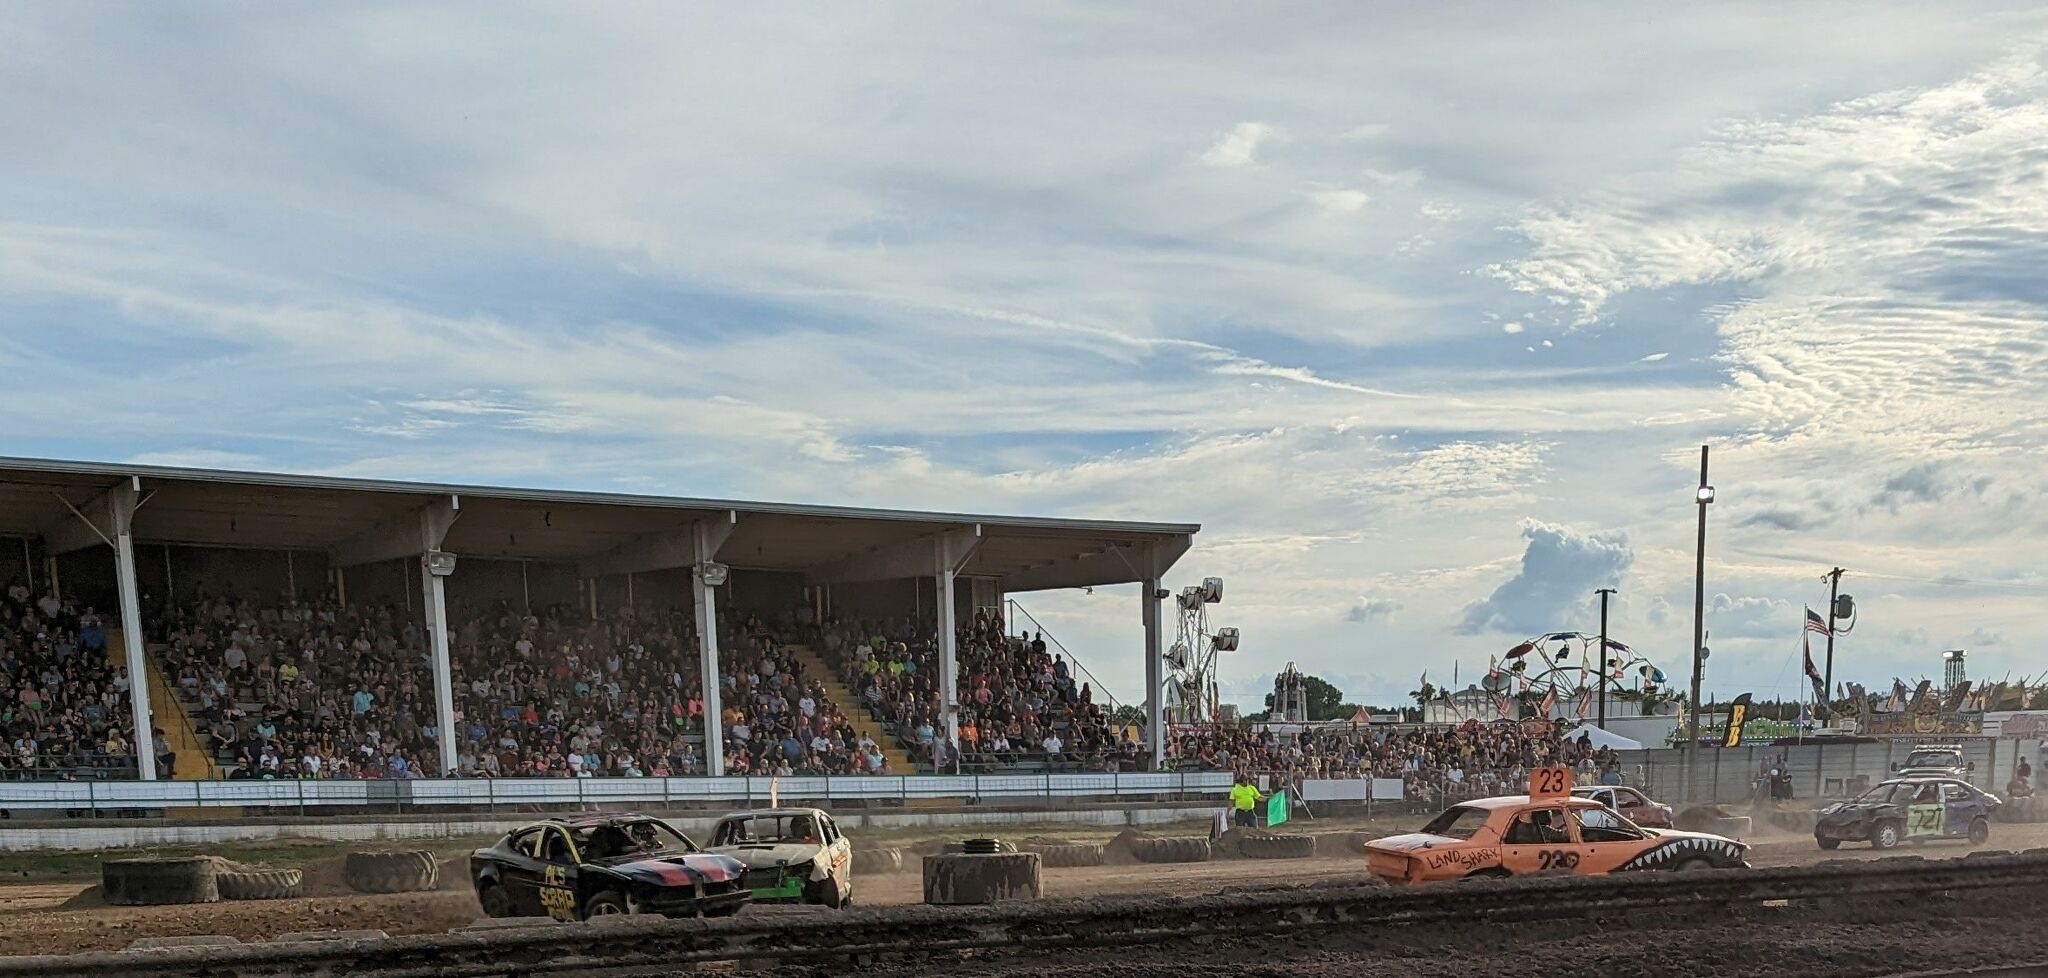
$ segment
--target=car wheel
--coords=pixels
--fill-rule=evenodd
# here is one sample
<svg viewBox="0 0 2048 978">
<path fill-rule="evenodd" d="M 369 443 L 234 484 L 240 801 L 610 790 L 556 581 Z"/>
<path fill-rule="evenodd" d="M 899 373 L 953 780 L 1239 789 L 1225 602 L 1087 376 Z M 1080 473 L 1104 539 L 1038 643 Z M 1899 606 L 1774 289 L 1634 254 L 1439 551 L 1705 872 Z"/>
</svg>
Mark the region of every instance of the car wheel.
<svg viewBox="0 0 2048 978">
<path fill-rule="evenodd" d="M 1870 839 L 1873 848 L 1883 850 L 1893 849 L 1899 845 L 1902 838 L 1902 834 L 1899 823 L 1894 820 L 1886 820 L 1879 823 L 1872 831 Z"/>
<path fill-rule="evenodd" d="M 1989 831 L 1988 820 L 1982 817 L 1977 817 L 1970 825 L 1968 837 L 1971 844 L 1982 844 L 1988 840 Z"/>
<path fill-rule="evenodd" d="M 495 882 L 485 882 L 479 887 L 478 898 L 481 909 L 488 918 L 503 918 L 513 916 L 513 910 L 509 896 L 503 886 Z"/>
<path fill-rule="evenodd" d="M 603 891 L 591 897 L 584 907 L 585 920 L 630 914 L 630 909 L 623 896 L 614 891 Z"/>
<path fill-rule="evenodd" d="M 1503 867 L 1490 867 L 1468 873 L 1463 879 L 1503 879 L 1511 876 L 1511 872 Z"/>
<path fill-rule="evenodd" d="M 1836 850 L 1840 845 L 1842 840 L 1826 837 L 1816 836 L 1816 841 L 1819 847 L 1824 850 Z"/>
<path fill-rule="evenodd" d="M 1674 867 L 1674 871 L 1681 872 L 1688 872 L 1714 869 L 1713 865 L 1708 859 L 1694 858 L 1682 861 Z"/>
<path fill-rule="evenodd" d="M 829 877 L 812 885 L 813 891 L 807 902 L 824 906 L 830 909 L 841 909 L 847 902 L 841 894 L 837 879 L 833 877 Z"/>
</svg>

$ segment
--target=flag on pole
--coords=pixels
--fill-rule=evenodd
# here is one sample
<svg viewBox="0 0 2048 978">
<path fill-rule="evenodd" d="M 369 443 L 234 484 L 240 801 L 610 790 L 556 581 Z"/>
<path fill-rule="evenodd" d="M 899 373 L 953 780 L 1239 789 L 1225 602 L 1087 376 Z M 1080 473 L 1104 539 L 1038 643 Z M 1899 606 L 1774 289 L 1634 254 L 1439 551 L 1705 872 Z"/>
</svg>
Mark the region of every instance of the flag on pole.
<svg viewBox="0 0 2048 978">
<path fill-rule="evenodd" d="M 1589 716 L 1591 709 L 1591 703 L 1592 695 L 1590 691 L 1580 693 L 1576 709 L 1576 714 L 1578 718 L 1583 719 Z"/>
<path fill-rule="evenodd" d="M 1824 678 L 1817 668 L 1811 654 L 1810 641 L 1803 633 L 1802 640 L 1804 659 L 1804 672 L 1811 682 L 1816 702 L 1824 702 L 1827 698 L 1827 692 Z"/>
<path fill-rule="evenodd" d="M 1538 712 L 1541 719 L 1549 719 L 1556 705 L 1556 689 L 1553 685 L 1540 703 Z"/>
<path fill-rule="evenodd" d="M 1805 631 L 1820 634 L 1824 636 L 1830 634 L 1829 624 L 1816 612 L 1809 607 L 1805 609 Z"/>
</svg>

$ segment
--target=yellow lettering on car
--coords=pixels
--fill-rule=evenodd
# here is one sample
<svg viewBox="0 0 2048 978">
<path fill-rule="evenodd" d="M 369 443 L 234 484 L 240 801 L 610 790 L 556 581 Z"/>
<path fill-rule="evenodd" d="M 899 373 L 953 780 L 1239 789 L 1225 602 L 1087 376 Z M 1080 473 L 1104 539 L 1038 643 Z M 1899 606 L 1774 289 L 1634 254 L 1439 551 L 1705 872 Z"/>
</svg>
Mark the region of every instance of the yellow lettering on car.
<svg viewBox="0 0 2048 978">
<path fill-rule="evenodd" d="M 576 902 L 574 892 L 566 887 L 552 886 L 542 886 L 539 891 L 541 905 L 550 917 L 559 920 L 570 921 L 575 918 Z"/>
</svg>

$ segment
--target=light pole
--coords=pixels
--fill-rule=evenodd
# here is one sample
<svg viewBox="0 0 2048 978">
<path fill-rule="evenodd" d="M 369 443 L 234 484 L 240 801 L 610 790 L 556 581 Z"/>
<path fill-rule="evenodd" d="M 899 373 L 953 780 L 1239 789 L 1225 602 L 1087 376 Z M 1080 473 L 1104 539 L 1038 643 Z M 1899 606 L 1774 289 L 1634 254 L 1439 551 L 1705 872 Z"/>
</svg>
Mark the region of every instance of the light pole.
<svg viewBox="0 0 2048 978">
<path fill-rule="evenodd" d="M 1607 715 L 1606 702 L 1610 671 L 1608 660 L 1608 611 L 1609 599 L 1617 590 L 1612 587 L 1601 587 L 1595 590 L 1600 597 L 1601 612 L 1600 618 L 1599 655 L 1600 674 L 1598 712 L 1598 725 L 1601 730 L 1606 731 Z"/>
<path fill-rule="evenodd" d="M 1689 716 L 1688 757 L 1687 771 L 1689 775 L 1695 765 L 1690 762 L 1696 756 L 1699 742 L 1700 705 L 1704 652 L 1704 570 L 1708 507 L 1715 499 L 1715 491 L 1708 480 L 1709 446 L 1703 445 L 1701 449 L 1700 483 L 1696 495 L 1697 512 L 1696 583 L 1693 650 Z"/>
<path fill-rule="evenodd" d="M 1839 581 L 1846 570 L 1836 565 L 1826 576 L 1830 582 L 1830 597 L 1825 617 L 1827 622 L 1825 663 L 1822 703 L 1823 718 L 1832 726 L 1832 698 L 1833 694 L 1832 671 L 1836 626 L 1836 610 L 1839 600 Z"/>
</svg>

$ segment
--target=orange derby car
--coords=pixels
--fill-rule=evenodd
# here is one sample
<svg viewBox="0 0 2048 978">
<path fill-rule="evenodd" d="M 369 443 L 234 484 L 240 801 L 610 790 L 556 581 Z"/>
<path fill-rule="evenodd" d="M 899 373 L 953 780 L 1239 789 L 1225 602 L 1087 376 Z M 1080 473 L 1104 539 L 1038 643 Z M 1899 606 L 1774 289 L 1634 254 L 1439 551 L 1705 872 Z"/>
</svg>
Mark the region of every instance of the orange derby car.
<svg viewBox="0 0 2048 978">
<path fill-rule="evenodd" d="M 1554 792 L 1473 800 L 1451 807 L 1416 833 L 1388 837 L 1366 844 L 1371 874 L 1399 884 L 1474 877 L 1499 877 L 1549 871 L 1589 875 L 1645 870 L 1680 870 L 1746 867 L 1746 843 L 1699 832 L 1641 828 L 1593 800 Z"/>
</svg>

